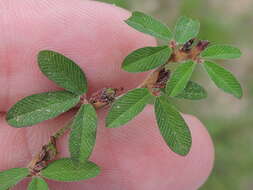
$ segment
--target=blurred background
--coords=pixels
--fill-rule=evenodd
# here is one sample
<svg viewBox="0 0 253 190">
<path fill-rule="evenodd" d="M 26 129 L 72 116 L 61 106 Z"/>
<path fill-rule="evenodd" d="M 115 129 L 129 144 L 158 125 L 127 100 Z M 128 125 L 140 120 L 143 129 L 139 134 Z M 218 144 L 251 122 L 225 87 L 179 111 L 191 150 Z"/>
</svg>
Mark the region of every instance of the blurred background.
<svg viewBox="0 0 253 190">
<path fill-rule="evenodd" d="M 185 15 L 200 20 L 201 26 L 200 38 L 209 40 L 212 42 L 222 43 L 235 45 L 241 49 L 243 53 L 242 59 L 221 62 L 222 65 L 234 73 L 243 86 L 244 92 L 244 96 L 242 100 L 238 100 L 216 88 L 200 67 L 194 75 L 195 80 L 204 86 L 210 95 L 207 99 L 199 101 L 194 101 L 180 100 L 175 103 L 181 108 L 182 112 L 195 115 L 203 122 L 208 129 L 213 139 L 216 152 L 216 157 L 215 166 L 212 174 L 207 182 L 200 190 L 253 190 L 253 73 L 253 55 L 252 51 L 253 45 L 253 0 L 100 0 L 106 2 L 113 3 L 131 10 L 138 10 L 147 13 L 168 24 L 172 29 L 177 18 L 181 15 Z"/>
</svg>

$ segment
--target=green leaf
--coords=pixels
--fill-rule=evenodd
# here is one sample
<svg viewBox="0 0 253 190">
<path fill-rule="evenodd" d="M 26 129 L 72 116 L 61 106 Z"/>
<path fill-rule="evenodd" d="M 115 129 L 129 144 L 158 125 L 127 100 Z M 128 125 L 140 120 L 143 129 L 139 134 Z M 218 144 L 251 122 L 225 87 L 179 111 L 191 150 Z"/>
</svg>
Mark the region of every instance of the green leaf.
<svg viewBox="0 0 253 190">
<path fill-rule="evenodd" d="M 7 190 L 7 189 L 12 187 L 25 178 L 29 175 L 29 170 L 26 168 L 14 168 L 12 169 L 11 169 L 0 172 L 0 190 Z"/>
<path fill-rule="evenodd" d="M 224 68 L 214 63 L 207 61 L 206 60 L 203 64 L 204 67 L 210 77 L 216 85 L 219 88 L 225 91 L 226 92 L 231 94 L 238 98 L 241 98 L 243 94 L 243 92 L 240 84 L 237 79 L 233 76 L 231 72 L 228 71 Z"/>
<path fill-rule="evenodd" d="M 133 12 L 131 17 L 127 20 L 125 22 L 130 26 L 137 30 L 146 34 L 148 34 L 166 41 L 170 40 L 172 37 L 172 33 L 168 27 L 152 17 L 141 12 Z"/>
<path fill-rule="evenodd" d="M 166 88 L 166 94 L 172 97 L 174 97 L 178 95 L 184 90 L 190 79 L 195 68 L 196 64 L 195 62 L 191 61 L 187 61 L 178 66 L 172 75 L 170 79 L 167 83 Z"/>
<path fill-rule="evenodd" d="M 216 59 L 232 59 L 241 57 L 242 53 L 241 52 L 238 48 L 227 45 L 213 45 L 204 50 L 201 54 L 201 55 L 203 58 Z"/>
<path fill-rule="evenodd" d="M 37 177 L 33 177 L 33 178 L 28 187 L 28 190 L 47 190 L 49 189 L 48 185 L 45 181 L 44 179 Z"/>
<path fill-rule="evenodd" d="M 21 127 L 30 126 L 38 123 L 55 117 L 67 111 L 73 107 L 79 102 L 80 98 L 78 96 L 66 91 L 58 91 L 54 92 L 50 92 L 32 95 L 25 98 L 16 103 L 8 112 L 6 118 L 7 122 L 12 126 L 17 127 Z"/>
<path fill-rule="evenodd" d="M 174 34 L 175 32 L 174 36 L 175 40 L 180 44 L 184 44 L 185 43 L 191 39 L 196 37 L 198 35 L 200 27 L 200 23 L 196 20 L 193 20 L 187 17 L 183 16 L 179 18 L 176 24 Z"/>
<path fill-rule="evenodd" d="M 62 158 L 64 159 L 57 160 L 51 163 L 48 167 L 43 170 L 42 169 L 41 175 L 46 178 L 53 180 L 60 181 L 64 181 L 68 182 L 84 180 L 95 177 L 100 174 L 100 168 L 94 163 L 88 161 L 84 163 L 81 163 L 77 166 L 72 160 L 67 158 Z"/>
<path fill-rule="evenodd" d="M 158 47 L 147 47 L 139 49 L 133 52 L 126 57 L 123 63 L 122 68 L 127 71 L 130 72 L 143 72 L 151 70 L 156 68 L 166 63 L 167 61 L 170 57 L 171 53 L 171 49 L 167 46 L 162 46 Z"/>
<path fill-rule="evenodd" d="M 161 133 L 168 146 L 176 153 L 180 155 L 184 156 L 188 154 L 190 150 L 192 142 L 191 138 L 191 134 L 189 129 L 186 123 L 180 114 L 174 106 L 169 102 L 165 96 L 161 96 L 156 99 L 155 106 L 155 111 L 157 123 L 159 127 Z"/>
<path fill-rule="evenodd" d="M 187 85 L 183 91 L 179 94 L 175 97 L 177 98 L 180 98 L 192 100 L 196 100 L 205 99 L 207 97 L 207 93 L 204 88 L 195 82 L 191 81 L 189 81 Z"/>
<path fill-rule="evenodd" d="M 107 3 L 115 5 L 119 7 L 126 8 L 128 8 L 129 7 L 128 2 L 128 0 L 96 0 L 98 1 Z"/>
<path fill-rule="evenodd" d="M 96 137 L 97 123 L 97 117 L 96 112 L 93 106 L 89 104 L 83 104 L 79 110 L 72 123 L 71 129 L 72 127 L 72 129 L 69 140 L 69 148 L 71 155 L 71 157 L 74 161 L 81 162 L 87 161 L 91 154 L 94 146 L 95 144 Z"/>
<path fill-rule="evenodd" d="M 130 91 L 120 98 L 114 102 L 106 118 L 106 126 L 110 128 L 114 128 L 119 127 L 125 124 L 131 120 L 139 114 L 151 100 L 152 96 L 146 88 L 139 88 L 131 91 Z"/>
<path fill-rule="evenodd" d="M 71 60 L 68 58 L 56 52 L 47 50 L 43 50 L 45 51 L 41 51 L 38 55 L 38 60 L 39 66 L 41 70 L 49 79 L 53 81 L 61 87 L 75 94 L 80 95 L 86 93 L 87 89 L 87 82 L 84 74 L 80 67 Z"/>
</svg>

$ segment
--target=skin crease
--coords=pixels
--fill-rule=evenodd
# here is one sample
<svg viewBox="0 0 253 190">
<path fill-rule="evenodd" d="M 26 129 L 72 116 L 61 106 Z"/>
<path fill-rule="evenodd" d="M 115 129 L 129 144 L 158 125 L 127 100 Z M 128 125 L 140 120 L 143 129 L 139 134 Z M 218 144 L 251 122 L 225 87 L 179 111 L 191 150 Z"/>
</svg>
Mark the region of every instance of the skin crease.
<svg viewBox="0 0 253 190">
<path fill-rule="evenodd" d="M 154 46 L 156 42 L 153 38 L 132 29 L 123 22 L 131 14 L 125 10 L 106 4 L 81 0 L 24 0 L 20 1 L 12 0 L 1 0 L 0 5 L 0 84 L 2 88 L 0 92 L 0 170 L 16 167 L 25 167 L 31 159 L 46 142 L 51 134 L 68 122 L 73 113 L 70 112 L 59 117 L 39 124 L 32 128 L 16 129 L 9 126 L 5 120 L 5 112 L 17 101 L 26 96 L 36 93 L 60 89 L 40 73 L 35 56 L 40 50 L 47 49 L 55 50 L 69 57 L 81 66 L 85 72 L 89 83 L 89 94 L 105 86 L 114 87 L 123 87 L 127 90 L 136 87 L 144 78 L 147 73 L 135 74 L 124 72 L 120 67 L 122 61 L 127 54 L 136 49 L 146 46 Z M 193 146 L 188 156 L 184 157 L 178 156 L 169 149 L 160 135 L 156 124 L 152 106 L 148 106 L 139 116 L 123 127 L 115 129 L 105 129 L 104 121 L 106 110 L 99 111 L 100 118 L 97 137 L 97 142 L 91 160 L 101 166 L 102 172 L 98 177 L 85 181 L 73 183 L 64 183 L 48 181 L 50 189 L 73 190 L 87 189 L 92 190 L 152 190 L 156 189 L 163 190 L 196 190 L 204 183 L 211 171 L 213 165 L 214 155 L 213 144 L 206 130 L 199 120 L 192 116 L 184 115 L 186 121 L 190 127 L 193 138 Z M 67 134 L 58 141 L 59 157 L 68 156 Z M 25 190 L 28 180 L 24 181 L 12 189 L 19 190 Z"/>
</svg>

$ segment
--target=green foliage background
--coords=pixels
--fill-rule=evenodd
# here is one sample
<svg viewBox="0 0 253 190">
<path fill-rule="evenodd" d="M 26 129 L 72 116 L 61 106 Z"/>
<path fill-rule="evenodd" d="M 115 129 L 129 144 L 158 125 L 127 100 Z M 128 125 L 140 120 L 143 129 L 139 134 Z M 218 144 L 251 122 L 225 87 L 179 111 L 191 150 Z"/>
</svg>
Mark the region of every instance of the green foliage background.
<svg viewBox="0 0 253 190">
<path fill-rule="evenodd" d="M 202 39 L 207 39 L 215 42 L 235 45 L 241 49 L 243 53 L 242 59 L 224 62 L 223 66 L 229 69 L 235 74 L 242 84 L 244 89 L 244 96 L 242 100 L 238 100 L 216 88 L 212 82 L 201 72 L 196 72 L 194 78 L 207 89 L 209 95 L 207 99 L 201 101 L 193 102 L 185 100 L 181 100 L 177 102 L 186 113 L 192 114 L 198 116 L 208 129 L 214 141 L 216 152 L 216 157 L 215 166 L 212 174 L 208 181 L 200 190 L 253 190 L 253 118 L 253 77 L 252 73 L 253 69 L 253 55 L 252 51 L 253 45 L 253 37 L 252 33 L 253 27 L 253 0 L 247 0 L 184 0 L 120 0 L 119 5 L 121 4 L 131 10 L 136 10 L 144 12 L 156 17 L 172 27 L 179 16 L 184 15 L 200 20 L 201 24 L 201 31 L 200 35 Z M 100 0 L 110 2 L 119 0 Z"/>
</svg>

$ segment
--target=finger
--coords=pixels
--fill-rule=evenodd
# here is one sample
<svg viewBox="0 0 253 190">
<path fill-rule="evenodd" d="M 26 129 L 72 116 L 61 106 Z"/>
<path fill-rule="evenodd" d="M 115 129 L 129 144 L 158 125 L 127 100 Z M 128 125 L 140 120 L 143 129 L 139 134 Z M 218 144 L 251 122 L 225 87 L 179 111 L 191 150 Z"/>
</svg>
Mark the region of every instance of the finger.
<svg viewBox="0 0 253 190">
<path fill-rule="evenodd" d="M 87 76 L 89 84 L 89 93 L 106 86 L 113 87 L 123 87 L 127 90 L 138 85 L 143 79 L 146 74 L 133 74 L 125 72 L 121 68 L 121 64 L 125 56 L 135 49 L 147 46 L 155 45 L 155 39 L 132 29 L 123 21 L 131 14 L 124 10 L 107 4 L 80 0 L 53 0 L 49 1 L 25 0 L 21 1 L 7 0 L 0 1 L 0 8 L 3 16 L 0 19 L 0 61 L 0 86 L 5 86 L 4 90 L 0 90 L 0 111 L 6 111 L 17 101 L 25 96 L 41 92 L 58 89 L 57 87 L 40 72 L 36 60 L 36 56 L 39 51 L 45 49 L 55 50 L 65 55 L 73 60 L 82 67 Z"/>
<path fill-rule="evenodd" d="M 177 190 L 196 190 L 202 185 L 207 178 L 213 166 L 214 152 L 212 142 L 206 130 L 199 120 L 189 115 L 183 115 L 190 128 L 193 140 L 191 151 L 186 157 L 179 156 L 170 150 L 162 138 L 157 127 L 153 111 L 153 107 L 149 106 L 138 116 L 128 124 L 118 129 L 106 129 L 104 124 L 105 112 L 100 114 L 100 121 L 95 149 L 92 155 L 91 160 L 98 164 L 102 169 L 102 173 L 96 178 L 84 181 L 72 183 L 62 183 L 49 181 L 50 187 L 54 189 L 60 189 L 64 190 L 70 189 L 77 190 L 82 189 L 115 190 L 119 189 L 124 190 L 155 190 L 153 189 L 166 190 L 170 189 Z M 62 157 L 69 156 L 67 148 L 67 141 L 68 137 L 65 136 L 59 141 L 58 146 Z"/>
</svg>

